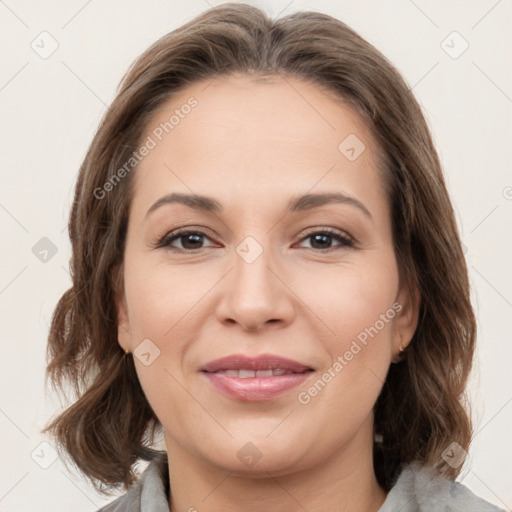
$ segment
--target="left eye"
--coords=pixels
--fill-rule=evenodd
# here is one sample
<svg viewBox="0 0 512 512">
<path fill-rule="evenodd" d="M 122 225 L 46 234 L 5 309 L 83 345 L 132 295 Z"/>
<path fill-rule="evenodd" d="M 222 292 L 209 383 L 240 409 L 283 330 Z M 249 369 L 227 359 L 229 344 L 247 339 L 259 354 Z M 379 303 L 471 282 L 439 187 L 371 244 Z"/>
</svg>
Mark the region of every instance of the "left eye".
<svg viewBox="0 0 512 512">
<path fill-rule="evenodd" d="M 334 239 L 339 242 L 338 246 L 347 247 L 353 246 L 353 241 L 346 236 L 336 231 L 326 230 L 318 231 L 310 233 L 302 239 L 302 241 L 311 240 L 311 248 L 316 249 L 323 250 L 332 249 L 332 243 Z"/>
</svg>

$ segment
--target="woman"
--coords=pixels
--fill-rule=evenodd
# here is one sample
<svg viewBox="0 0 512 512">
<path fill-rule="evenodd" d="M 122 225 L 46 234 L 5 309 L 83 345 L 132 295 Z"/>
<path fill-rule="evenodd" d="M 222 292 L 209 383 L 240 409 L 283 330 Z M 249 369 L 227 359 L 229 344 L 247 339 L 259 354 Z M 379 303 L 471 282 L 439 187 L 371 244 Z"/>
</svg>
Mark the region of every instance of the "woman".
<svg viewBox="0 0 512 512">
<path fill-rule="evenodd" d="M 80 170 L 70 221 L 73 287 L 64 294 L 56 308 L 50 332 L 48 374 L 58 386 L 69 380 L 78 392 L 78 400 L 46 427 L 74 463 L 102 491 L 122 485 L 129 491 L 102 511 L 320 510 L 325 509 L 364 511 L 498 510 L 455 481 L 469 448 L 472 432 L 464 394 L 475 345 L 475 320 L 470 301 L 467 269 L 440 164 L 421 110 L 401 77 L 383 56 L 340 21 L 320 13 L 299 13 L 274 21 L 252 6 L 228 4 L 210 10 L 156 42 L 130 68 L 93 141 Z M 137 482 L 135 468 L 140 459 L 151 462 Z M 162 432 L 166 450 L 155 450 L 155 435 Z"/>
</svg>

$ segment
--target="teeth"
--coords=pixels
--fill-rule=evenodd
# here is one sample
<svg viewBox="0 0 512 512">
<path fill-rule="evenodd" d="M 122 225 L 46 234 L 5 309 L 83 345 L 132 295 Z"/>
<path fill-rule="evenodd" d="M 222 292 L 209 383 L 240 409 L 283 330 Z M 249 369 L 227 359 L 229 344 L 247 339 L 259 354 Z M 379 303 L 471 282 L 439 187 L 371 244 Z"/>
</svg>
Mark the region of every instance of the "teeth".
<svg viewBox="0 0 512 512">
<path fill-rule="evenodd" d="M 268 370 L 261 370 L 254 372 L 256 373 L 256 377 L 270 377 L 273 375 L 273 371 L 270 369 Z"/>
<path fill-rule="evenodd" d="M 266 378 L 274 376 L 278 376 L 288 374 L 292 374 L 293 372 L 282 369 L 273 369 L 253 371 L 254 370 L 239 369 L 241 370 L 227 370 L 219 371 L 215 372 L 215 373 L 233 377 L 244 378 Z"/>
</svg>

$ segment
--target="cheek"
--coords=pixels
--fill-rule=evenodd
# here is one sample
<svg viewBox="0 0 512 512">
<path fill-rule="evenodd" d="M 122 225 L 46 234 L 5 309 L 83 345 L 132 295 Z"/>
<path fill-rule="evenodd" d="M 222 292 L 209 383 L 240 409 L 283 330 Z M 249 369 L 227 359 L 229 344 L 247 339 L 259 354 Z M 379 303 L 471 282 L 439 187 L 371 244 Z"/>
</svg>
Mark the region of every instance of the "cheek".
<svg viewBox="0 0 512 512">
<path fill-rule="evenodd" d="M 390 333 L 391 320 L 397 315 L 392 306 L 397 296 L 398 286 L 398 275 L 393 254 L 381 254 L 377 261 L 366 261 L 362 264 L 327 268 L 321 272 L 302 273 L 301 280 L 296 282 L 300 289 L 298 294 L 317 317 L 324 325 L 329 347 L 343 349 L 346 344 L 362 333 L 361 337 L 364 338 L 365 329 L 370 328 L 378 323 L 377 327 L 384 337 Z M 381 320 L 381 315 L 385 315 L 384 325 Z"/>
<path fill-rule="evenodd" d="M 214 285 L 217 279 L 213 273 L 207 271 L 206 267 L 195 269 L 193 273 L 181 266 L 172 267 L 168 264 L 149 262 L 150 258 L 136 258 L 127 262 L 126 269 L 125 287 L 129 310 L 133 339 L 154 338 L 156 343 L 163 343 L 170 338 L 176 338 L 176 332 L 180 330 L 181 325 L 187 322 L 200 301 Z"/>
<path fill-rule="evenodd" d="M 168 414 L 172 414 L 172 410 L 189 402 L 189 397 L 178 382 L 182 381 L 181 368 L 192 330 L 197 323 L 193 320 L 200 312 L 201 301 L 218 279 L 210 270 L 196 268 L 191 281 L 191 272 L 184 271 L 183 267 L 173 268 L 166 264 L 149 262 L 149 258 L 125 258 L 125 291 L 128 304 L 131 342 L 134 361 L 139 380 L 143 390 L 156 413 L 159 417 L 163 405 Z"/>
<path fill-rule="evenodd" d="M 322 347 L 331 362 L 320 374 L 321 382 L 315 387 L 320 391 L 306 390 L 305 402 L 325 388 L 329 388 L 326 395 L 334 394 L 329 402 L 351 407 L 371 409 L 385 379 L 388 369 L 393 348 L 394 330 L 394 322 L 399 306 L 395 303 L 398 286 L 398 276 L 394 258 L 391 253 L 388 258 L 383 257 L 380 261 L 357 269 L 350 268 L 336 269 L 323 276 L 316 275 L 315 286 L 311 286 L 312 281 L 304 277 L 304 286 L 301 291 L 304 301 L 321 321 Z"/>
</svg>

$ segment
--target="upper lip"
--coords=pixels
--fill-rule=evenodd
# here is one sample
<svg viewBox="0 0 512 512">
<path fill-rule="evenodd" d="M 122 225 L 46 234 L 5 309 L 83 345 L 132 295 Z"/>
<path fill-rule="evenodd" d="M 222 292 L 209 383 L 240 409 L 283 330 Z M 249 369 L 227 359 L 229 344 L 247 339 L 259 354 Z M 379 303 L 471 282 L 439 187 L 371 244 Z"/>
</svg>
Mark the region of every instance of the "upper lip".
<svg viewBox="0 0 512 512">
<path fill-rule="evenodd" d="M 281 369 L 296 373 L 302 373 L 308 370 L 314 370 L 309 366 L 293 360 L 270 354 L 264 354 L 254 357 L 249 357 L 242 354 L 235 354 L 211 361 L 204 365 L 200 370 L 211 373 L 219 371 L 230 370 L 239 370 L 243 369 L 256 371 L 261 370 L 274 370 Z"/>
</svg>

